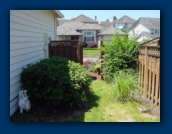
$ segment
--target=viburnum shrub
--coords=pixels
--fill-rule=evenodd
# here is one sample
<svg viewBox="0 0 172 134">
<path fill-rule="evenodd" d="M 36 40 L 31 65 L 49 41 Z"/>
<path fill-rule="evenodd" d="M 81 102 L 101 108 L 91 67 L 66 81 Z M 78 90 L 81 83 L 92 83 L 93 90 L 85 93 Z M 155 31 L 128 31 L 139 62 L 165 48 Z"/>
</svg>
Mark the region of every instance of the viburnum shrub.
<svg viewBox="0 0 172 134">
<path fill-rule="evenodd" d="M 28 94 L 31 100 L 31 102 L 36 104 L 37 105 L 57 106 L 58 105 L 63 104 L 66 106 L 77 106 L 82 107 L 82 105 L 86 100 L 85 90 L 89 88 L 91 81 L 91 79 L 88 74 L 85 68 L 81 65 L 80 64 L 69 61 L 65 58 L 59 57 L 52 57 L 54 58 L 45 59 L 35 64 L 31 64 L 24 68 L 21 74 L 21 80 L 25 86 L 28 91 Z"/>
<path fill-rule="evenodd" d="M 112 37 L 111 41 L 105 41 L 103 47 L 101 48 L 104 54 L 103 56 L 102 63 L 102 71 L 103 77 L 105 81 L 110 82 L 113 80 L 114 73 L 124 69 L 136 68 L 136 62 L 138 58 L 138 44 L 135 39 L 134 37 L 127 37 L 129 36 L 125 34 L 122 36 L 117 33 Z"/>
</svg>

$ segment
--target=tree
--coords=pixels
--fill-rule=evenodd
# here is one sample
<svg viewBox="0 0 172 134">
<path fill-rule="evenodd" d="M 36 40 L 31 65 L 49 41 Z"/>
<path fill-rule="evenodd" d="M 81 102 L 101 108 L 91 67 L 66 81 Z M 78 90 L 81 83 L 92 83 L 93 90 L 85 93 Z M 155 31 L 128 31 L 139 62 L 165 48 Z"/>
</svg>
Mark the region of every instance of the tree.
<svg viewBox="0 0 172 134">
<path fill-rule="evenodd" d="M 108 19 L 105 21 L 109 21 L 109 19 Z"/>
<path fill-rule="evenodd" d="M 115 16 L 113 16 L 113 21 L 117 20 L 117 17 Z"/>
</svg>

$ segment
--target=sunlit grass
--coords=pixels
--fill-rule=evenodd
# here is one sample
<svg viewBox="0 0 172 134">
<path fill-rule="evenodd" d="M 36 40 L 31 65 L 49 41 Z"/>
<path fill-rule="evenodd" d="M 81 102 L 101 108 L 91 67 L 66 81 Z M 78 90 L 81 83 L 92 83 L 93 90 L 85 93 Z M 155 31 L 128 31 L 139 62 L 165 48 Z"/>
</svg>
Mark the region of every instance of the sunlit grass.
<svg viewBox="0 0 172 134">
<path fill-rule="evenodd" d="M 131 101 L 126 103 L 116 102 L 115 103 L 114 94 L 114 89 L 108 84 L 103 81 L 99 80 L 92 82 L 91 88 L 91 92 L 96 93 L 94 94 L 98 96 L 98 99 L 96 100 L 92 100 L 92 98 L 90 98 L 89 102 L 96 101 L 97 105 L 98 106 L 93 107 L 83 115 L 82 116 L 82 121 L 84 117 L 84 122 L 159 122 L 160 120 L 159 118 L 154 120 L 147 117 L 139 113 L 140 112 L 136 109 L 139 107 L 143 106 L 143 104 L 141 104 Z M 79 117 L 72 120 L 70 121 L 80 121 L 77 119 L 81 117 Z"/>
<path fill-rule="evenodd" d="M 96 49 L 83 49 L 83 57 L 88 57 L 97 58 L 100 54 L 100 50 Z"/>
</svg>

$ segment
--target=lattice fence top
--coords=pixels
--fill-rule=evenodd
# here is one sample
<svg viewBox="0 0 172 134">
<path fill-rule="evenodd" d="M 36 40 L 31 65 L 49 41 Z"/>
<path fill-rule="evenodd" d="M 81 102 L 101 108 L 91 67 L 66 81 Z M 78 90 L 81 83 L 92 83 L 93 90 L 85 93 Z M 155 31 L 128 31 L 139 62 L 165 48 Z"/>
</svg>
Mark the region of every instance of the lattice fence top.
<svg viewBox="0 0 172 134">
<path fill-rule="evenodd" d="M 50 41 L 49 46 L 54 47 L 63 47 L 61 46 L 66 47 L 73 46 L 77 46 L 78 42 L 79 41 Z"/>
<path fill-rule="evenodd" d="M 147 47 L 147 54 L 151 56 L 155 56 L 160 57 L 160 46 L 143 46 L 141 47 L 140 48 L 140 54 L 145 54 L 146 50 L 146 47 Z"/>
</svg>

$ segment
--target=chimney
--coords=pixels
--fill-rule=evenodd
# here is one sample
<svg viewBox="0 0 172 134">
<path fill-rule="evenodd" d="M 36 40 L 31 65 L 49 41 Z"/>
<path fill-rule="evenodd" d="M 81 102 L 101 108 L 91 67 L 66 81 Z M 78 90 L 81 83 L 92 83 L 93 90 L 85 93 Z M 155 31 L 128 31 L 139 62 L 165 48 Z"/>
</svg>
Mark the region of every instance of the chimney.
<svg viewBox="0 0 172 134">
<path fill-rule="evenodd" d="M 95 16 L 95 20 L 97 21 L 97 16 Z"/>
</svg>

